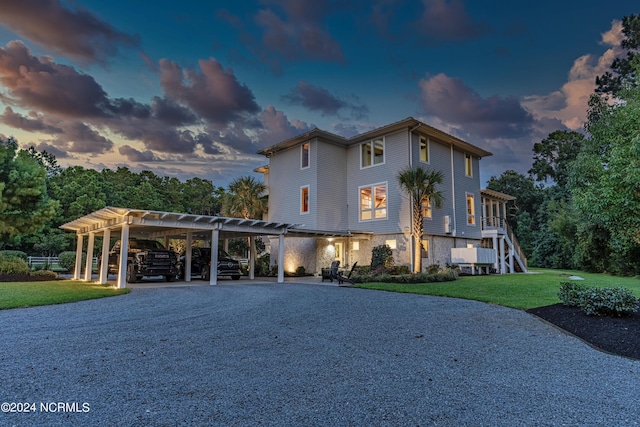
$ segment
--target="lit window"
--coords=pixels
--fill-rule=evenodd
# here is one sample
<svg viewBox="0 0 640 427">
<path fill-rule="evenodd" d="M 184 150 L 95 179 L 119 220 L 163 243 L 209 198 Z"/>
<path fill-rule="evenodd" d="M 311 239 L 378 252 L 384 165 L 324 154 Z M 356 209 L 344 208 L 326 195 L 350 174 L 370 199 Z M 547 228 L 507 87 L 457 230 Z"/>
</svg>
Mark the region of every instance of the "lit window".
<svg viewBox="0 0 640 427">
<path fill-rule="evenodd" d="M 359 249 L 359 241 L 355 241 L 353 242 L 352 243 L 352 250 L 354 251 L 358 251 Z"/>
<path fill-rule="evenodd" d="M 365 221 L 375 219 L 385 219 L 387 216 L 387 184 L 382 184 L 374 185 L 360 188 L 360 220 Z"/>
<path fill-rule="evenodd" d="M 390 240 L 386 240 L 385 243 L 390 249 L 395 250 L 397 247 L 396 240 L 394 239 Z"/>
<path fill-rule="evenodd" d="M 304 143 L 301 147 L 301 169 L 303 169 L 309 167 L 309 153 L 310 147 L 309 143 Z"/>
<path fill-rule="evenodd" d="M 309 211 L 309 187 L 307 186 L 303 186 L 305 187 L 301 187 L 301 213 L 308 213 Z"/>
<path fill-rule="evenodd" d="M 470 194 L 466 194 L 467 214 L 467 224 L 470 225 L 475 225 L 475 215 L 474 200 L 474 196 Z"/>
<path fill-rule="evenodd" d="M 426 137 L 422 136 L 420 136 L 420 161 L 422 162 L 429 163 L 429 141 Z"/>
<path fill-rule="evenodd" d="M 422 216 L 425 218 L 431 219 L 432 217 L 432 208 L 431 203 L 429 198 L 424 198 L 421 204 L 422 208 Z"/>
<path fill-rule="evenodd" d="M 465 154 L 465 175 L 469 177 L 473 176 L 472 160 L 472 156 L 469 154 Z"/>
<path fill-rule="evenodd" d="M 367 167 L 384 163 L 384 139 L 377 139 L 361 144 L 361 167 Z"/>
</svg>

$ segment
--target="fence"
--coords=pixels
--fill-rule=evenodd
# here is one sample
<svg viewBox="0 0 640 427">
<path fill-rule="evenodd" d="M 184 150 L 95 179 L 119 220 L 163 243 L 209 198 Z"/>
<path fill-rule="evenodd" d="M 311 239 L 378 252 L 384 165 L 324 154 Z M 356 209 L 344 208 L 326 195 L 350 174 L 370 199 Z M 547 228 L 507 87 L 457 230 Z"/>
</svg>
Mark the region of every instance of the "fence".
<svg viewBox="0 0 640 427">
<path fill-rule="evenodd" d="M 56 271 L 66 271 L 66 269 L 60 266 L 59 263 L 58 257 L 40 257 L 30 256 L 27 260 L 29 265 L 32 270 L 37 269 L 46 269 Z M 98 258 L 93 256 L 93 268 L 96 269 L 98 264 Z M 84 268 L 84 264 L 82 267 Z"/>
</svg>

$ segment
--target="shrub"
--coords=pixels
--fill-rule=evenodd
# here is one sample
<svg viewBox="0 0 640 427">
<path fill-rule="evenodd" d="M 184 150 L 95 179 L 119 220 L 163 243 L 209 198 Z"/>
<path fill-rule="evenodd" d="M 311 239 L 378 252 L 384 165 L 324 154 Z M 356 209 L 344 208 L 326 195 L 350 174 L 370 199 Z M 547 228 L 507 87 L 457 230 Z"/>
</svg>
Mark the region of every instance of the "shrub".
<svg viewBox="0 0 640 427">
<path fill-rule="evenodd" d="M 58 264 L 67 271 L 71 271 L 75 268 L 76 256 L 76 251 L 66 251 L 60 253 L 58 257 Z M 83 252 L 82 257 L 82 266 L 86 265 L 85 264 L 86 258 L 86 253 Z"/>
<path fill-rule="evenodd" d="M 306 270 L 304 266 L 298 266 L 295 272 L 296 277 L 297 276 L 305 276 L 306 274 Z"/>
<path fill-rule="evenodd" d="M 580 306 L 582 298 L 582 292 L 588 289 L 585 285 L 575 282 L 562 282 L 560 285 L 560 289 L 558 293 L 558 296 L 562 303 L 567 306 Z"/>
<path fill-rule="evenodd" d="M 410 266 L 406 265 L 399 265 L 401 266 L 396 266 L 396 268 L 395 273 L 399 275 L 407 275 L 411 273 Z"/>
<path fill-rule="evenodd" d="M 0 251 L 0 256 L 5 256 L 3 257 L 10 258 L 15 257 L 23 259 L 24 261 L 28 261 L 28 258 L 26 253 L 21 251 L 15 250 L 4 250 Z"/>
<path fill-rule="evenodd" d="M 30 276 L 43 280 L 53 280 L 58 278 L 58 274 L 50 270 L 38 270 L 30 273 Z"/>
<path fill-rule="evenodd" d="M 440 270 L 440 265 L 436 263 L 437 264 L 432 264 L 426 267 L 428 268 L 426 269 L 428 274 L 435 274 L 439 272 Z"/>
<path fill-rule="evenodd" d="M 388 244 L 377 246 L 372 249 L 372 254 L 371 269 L 375 270 L 380 267 L 384 269 L 391 269 L 394 265 L 394 261 L 392 251 Z"/>
<path fill-rule="evenodd" d="M 620 287 L 618 288 L 588 288 L 580 292 L 580 307 L 584 313 L 588 315 L 605 316 L 627 316 L 637 311 L 638 307 L 638 298 L 628 289 Z"/>
<path fill-rule="evenodd" d="M 0 256 L 0 273 L 5 274 L 28 274 L 30 269 L 28 263 L 23 259 L 15 256 L 11 257 Z"/>
</svg>

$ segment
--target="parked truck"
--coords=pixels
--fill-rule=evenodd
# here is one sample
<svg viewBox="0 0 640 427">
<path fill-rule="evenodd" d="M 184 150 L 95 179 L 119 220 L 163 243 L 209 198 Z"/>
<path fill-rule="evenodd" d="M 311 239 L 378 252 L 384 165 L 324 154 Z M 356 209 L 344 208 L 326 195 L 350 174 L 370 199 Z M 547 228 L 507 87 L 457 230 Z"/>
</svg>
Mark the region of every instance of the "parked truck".
<svg viewBox="0 0 640 427">
<path fill-rule="evenodd" d="M 126 279 L 128 283 L 133 283 L 139 280 L 144 276 L 164 276 L 167 282 L 175 280 L 177 273 L 177 254 L 171 250 L 166 248 L 159 242 L 155 240 L 145 239 L 130 239 L 126 265 Z M 120 253 L 121 251 L 121 241 L 117 240 L 109 253 L 109 273 L 114 274 L 118 273 Z"/>
</svg>

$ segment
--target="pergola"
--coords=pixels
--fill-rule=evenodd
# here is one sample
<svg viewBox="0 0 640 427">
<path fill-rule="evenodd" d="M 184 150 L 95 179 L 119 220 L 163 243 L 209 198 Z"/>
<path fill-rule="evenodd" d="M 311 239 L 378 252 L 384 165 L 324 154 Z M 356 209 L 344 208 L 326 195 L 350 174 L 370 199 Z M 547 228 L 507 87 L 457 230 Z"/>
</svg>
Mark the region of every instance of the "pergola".
<svg viewBox="0 0 640 427">
<path fill-rule="evenodd" d="M 102 236 L 102 257 L 100 261 L 99 283 L 107 284 L 109 244 L 112 236 L 119 235 L 121 242 L 121 247 L 118 268 L 117 288 L 126 288 L 126 277 L 127 257 L 130 237 L 141 237 L 155 239 L 164 238 L 166 243 L 169 238 L 186 239 L 186 248 L 191 248 L 194 240 L 210 240 L 212 248 L 217 248 L 220 239 L 250 237 L 250 259 L 249 278 L 254 279 L 255 248 L 254 237 L 268 235 L 279 237 L 278 265 L 278 283 L 284 283 L 284 235 L 296 225 L 258 220 L 212 216 L 112 207 L 106 207 L 60 226 L 62 229 L 75 232 L 77 236 L 76 259 L 74 279 L 81 279 L 82 253 L 85 235 L 87 239 L 87 255 L 84 277 L 84 281 L 91 281 L 92 258 L 89 254 L 93 254 L 95 237 Z M 191 281 L 191 251 L 187 250 L 185 256 L 185 281 Z M 218 266 L 218 250 L 211 250 L 211 266 Z M 217 268 L 211 268 L 210 285 L 217 285 Z"/>
</svg>

